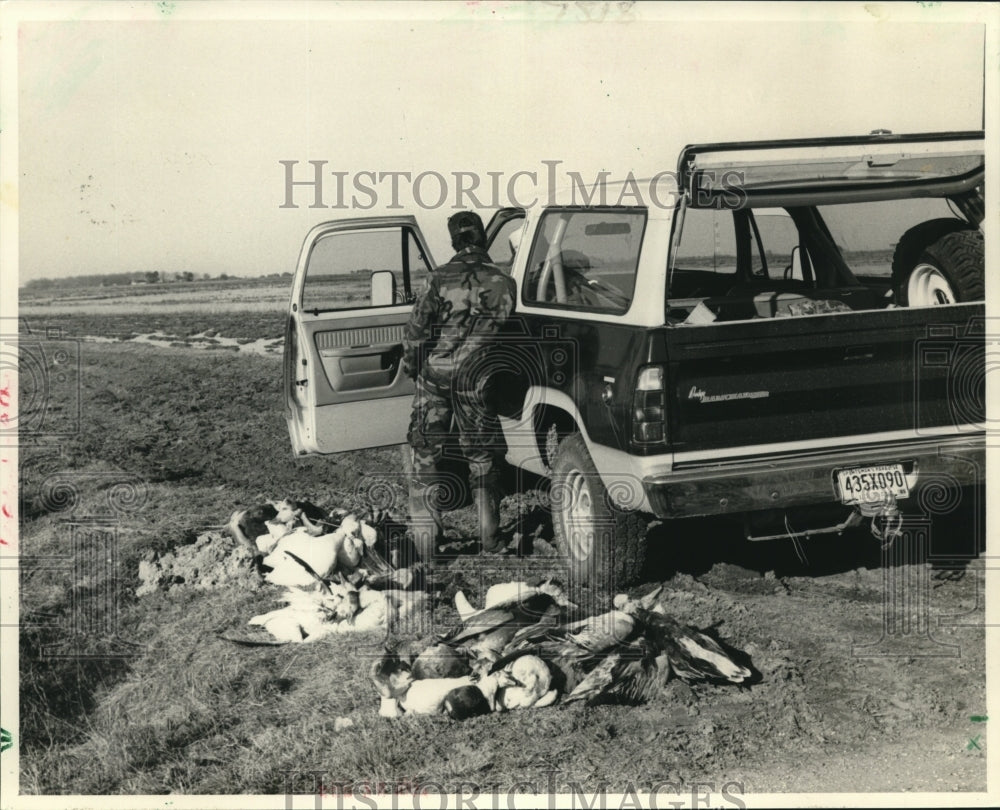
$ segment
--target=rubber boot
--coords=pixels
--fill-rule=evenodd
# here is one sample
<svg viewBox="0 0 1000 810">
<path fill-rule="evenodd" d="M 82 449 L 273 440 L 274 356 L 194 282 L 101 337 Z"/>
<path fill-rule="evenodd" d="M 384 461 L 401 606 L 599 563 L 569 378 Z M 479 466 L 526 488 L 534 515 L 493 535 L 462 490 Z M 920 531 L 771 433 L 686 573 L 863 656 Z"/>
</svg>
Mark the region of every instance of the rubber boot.
<svg viewBox="0 0 1000 810">
<path fill-rule="evenodd" d="M 481 542 L 483 551 L 487 553 L 500 553 L 506 548 L 499 536 L 500 517 L 499 511 L 501 496 L 499 489 L 492 485 L 478 486 L 474 491 L 474 495 L 479 521 Z"/>
</svg>

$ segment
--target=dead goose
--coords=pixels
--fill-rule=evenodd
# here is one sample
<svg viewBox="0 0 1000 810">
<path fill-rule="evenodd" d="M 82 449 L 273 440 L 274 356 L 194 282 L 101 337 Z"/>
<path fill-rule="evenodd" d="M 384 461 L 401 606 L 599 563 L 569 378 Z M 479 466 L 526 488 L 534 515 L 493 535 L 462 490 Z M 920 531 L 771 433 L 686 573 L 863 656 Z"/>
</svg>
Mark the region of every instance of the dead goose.
<svg viewBox="0 0 1000 810">
<path fill-rule="evenodd" d="M 445 696 L 442 702 L 442 710 L 453 719 L 460 720 L 497 711 L 505 707 L 497 697 L 508 688 L 515 688 L 516 682 L 505 672 L 500 671 L 483 676 L 471 684 L 452 689 Z"/>
<path fill-rule="evenodd" d="M 740 684 L 751 677 L 751 670 L 738 663 L 711 637 L 691 626 L 682 624 L 666 615 L 658 605 L 658 609 L 642 612 L 640 617 L 646 627 L 647 636 L 668 656 L 672 672 L 686 682 L 701 681 L 722 682 Z"/>
<path fill-rule="evenodd" d="M 487 589 L 482 610 L 472 606 L 464 592 L 458 591 L 455 596 L 455 605 L 461 621 L 466 624 L 477 615 L 491 609 L 501 608 L 521 603 L 538 594 L 548 594 L 554 603 L 564 606 L 570 606 L 562 586 L 553 579 L 549 578 L 537 584 L 521 581 L 495 584 Z"/>
<path fill-rule="evenodd" d="M 443 710 L 451 719 L 462 720 L 491 713 L 494 709 L 481 689 L 474 685 L 468 685 L 452 689 L 443 699 Z"/>
<path fill-rule="evenodd" d="M 552 609 L 559 610 L 571 604 L 566 601 L 560 586 L 548 582 L 538 587 L 529 588 L 527 596 L 522 597 L 520 588 L 510 588 L 487 609 L 467 611 L 468 602 L 461 590 L 456 596 L 456 604 L 461 615 L 465 617 L 461 626 L 440 638 L 440 643 L 464 649 L 476 660 L 491 662 L 496 660 L 518 632 L 552 616 Z M 509 583 L 518 586 L 524 583 Z"/>
<path fill-rule="evenodd" d="M 227 529 L 236 540 L 250 549 L 255 554 L 259 553 L 255 538 L 268 533 L 267 522 L 273 520 L 277 514 L 277 510 L 271 502 L 241 510 L 234 511 L 227 525 Z"/>
<path fill-rule="evenodd" d="M 588 706 L 603 703 L 613 703 L 636 705 L 647 702 L 665 685 L 670 676 L 668 657 L 647 639 L 641 636 L 631 643 L 620 645 L 600 661 L 564 698 L 564 704 L 583 700 Z"/>
<path fill-rule="evenodd" d="M 418 680 L 413 680 L 406 692 L 398 700 L 399 707 L 408 714 L 436 714 L 444 711 L 444 701 L 454 689 L 469 686 L 473 686 L 479 689 L 491 707 L 495 707 L 495 696 L 500 685 L 514 684 L 505 673 L 493 673 L 476 679 L 472 676 Z"/>
<path fill-rule="evenodd" d="M 621 594 L 615 597 L 613 609 L 605 613 L 555 626 L 543 621 L 525 628 L 514 636 L 494 666 L 504 666 L 527 654 L 539 657 L 551 667 L 555 689 L 569 695 L 595 667 L 616 649 L 634 642 L 643 633 L 643 627 L 636 615 L 652 606 L 663 588 L 658 588 L 637 601 Z"/>
<path fill-rule="evenodd" d="M 524 655 L 507 664 L 502 671 L 508 674 L 514 684 L 501 689 L 499 696 L 499 704 L 507 710 L 548 706 L 555 702 L 559 693 L 558 689 L 552 688 L 552 674 L 548 665 L 539 657 L 532 655 Z"/>
<path fill-rule="evenodd" d="M 252 617 L 247 624 L 264 627 L 276 640 L 288 642 L 313 642 L 338 631 L 341 623 L 351 620 L 357 612 L 358 605 L 356 592 L 353 599 L 349 590 L 343 586 L 334 585 L 325 591 L 306 591 L 296 588 L 287 589 L 282 597 L 285 607 Z"/>
</svg>

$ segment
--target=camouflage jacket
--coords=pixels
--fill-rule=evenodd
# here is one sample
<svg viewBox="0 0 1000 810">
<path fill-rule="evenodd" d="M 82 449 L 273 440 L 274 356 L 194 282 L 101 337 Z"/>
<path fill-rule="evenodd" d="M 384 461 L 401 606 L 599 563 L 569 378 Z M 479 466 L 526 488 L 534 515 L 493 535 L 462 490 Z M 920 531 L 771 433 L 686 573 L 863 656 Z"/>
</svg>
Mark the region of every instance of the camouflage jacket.
<svg viewBox="0 0 1000 810">
<path fill-rule="evenodd" d="M 404 371 L 415 379 L 418 375 L 433 386 L 450 390 L 466 359 L 492 346 L 501 328 L 513 311 L 516 292 L 515 282 L 493 264 L 486 250 L 468 246 L 454 256 L 450 262 L 437 268 L 431 275 L 427 287 L 415 304 L 404 334 Z"/>
</svg>

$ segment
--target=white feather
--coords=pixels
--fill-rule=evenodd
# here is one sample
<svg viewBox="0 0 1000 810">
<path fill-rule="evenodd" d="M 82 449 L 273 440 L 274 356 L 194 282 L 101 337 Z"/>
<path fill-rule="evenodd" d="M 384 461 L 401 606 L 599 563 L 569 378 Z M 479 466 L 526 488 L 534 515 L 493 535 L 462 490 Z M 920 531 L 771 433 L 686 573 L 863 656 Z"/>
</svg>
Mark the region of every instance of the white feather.
<svg viewBox="0 0 1000 810">
<path fill-rule="evenodd" d="M 403 712 L 400 708 L 396 699 L 389 697 L 381 697 L 379 715 L 383 717 L 388 717 L 393 718 L 401 716 Z"/>
<path fill-rule="evenodd" d="M 551 673 L 547 664 L 539 657 L 532 655 L 524 655 L 509 664 L 505 669 L 518 685 L 504 690 L 502 700 L 504 707 L 508 709 L 521 708 L 528 708 L 537 704 L 546 694 L 549 690 L 551 685 Z"/>
<path fill-rule="evenodd" d="M 364 543 L 368 547 L 372 547 L 376 543 L 378 536 L 377 530 L 366 522 L 362 521 L 360 525 L 360 535 Z"/>
<path fill-rule="evenodd" d="M 462 591 L 458 591 L 454 598 L 456 609 L 462 622 L 465 623 L 474 615 L 480 611 L 472 606 L 468 599 Z"/>
<path fill-rule="evenodd" d="M 407 713 L 416 714 L 435 714 L 441 712 L 444 698 L 452 689 L 472 684 L 472 678 L 468 676 L 457 678 L 446 678 L 417 680 L 413 682 L 406 693 L 399 701 L 400 705 Z"/>
<path fill-rule="evenodd" d="M 270 553 L 278 542 L 278 540 L 269 533 L 258 536 L 255 541 L 255 544 L 258 550 L 265 555 Z"/>
<path fill-rule="evenodd" d="M 263 559 L 263 564 L 273 569 L 264 577 L 268 582 L 289 587 L 306 587 L 314 584 L 315 580 L 300 564 L 283 552 L 290 551 L 308 563 L 320 577 L 326 577 L 332 569 L 336 560 L 339 543 L 343 540 L 334 534 L 313 538 L 304 528 L 300 527 L 289 534 L 281 538 L 268 556 Z"/>
<path fill-rule="evenodd" d="M 491 586 L 486 593 L 484 609 L 489 609 L 498 605 L 511 603 L 525 599 L 539 592 L 539 588 L 532 586 L 522 580 L 514 582 L 502 583 Z"/>
</svg>

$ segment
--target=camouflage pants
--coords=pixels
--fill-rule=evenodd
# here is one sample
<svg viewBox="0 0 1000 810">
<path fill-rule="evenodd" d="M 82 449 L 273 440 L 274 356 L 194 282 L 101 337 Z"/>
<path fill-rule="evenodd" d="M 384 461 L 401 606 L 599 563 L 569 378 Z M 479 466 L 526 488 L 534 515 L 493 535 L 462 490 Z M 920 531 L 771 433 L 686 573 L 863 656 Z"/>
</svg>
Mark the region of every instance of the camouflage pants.
<svg viewBox="0 0 1000 810">
<path fill-rule="evenodd" d="M 479 385 L 475 391 L 444 392 L 418 377 L 407 438 L 412 449 L 413 465 L 413 484 L 426 487 L 433 482 L 437 464 L 444 455 L 446 446 L 457 435 L 459 445 L 469 465 L 469 478 L 472 488 L 496 484 L 497 464 L 504 445 L 497 417 L 489 403 L 485 385 Z"/>
</svg>

